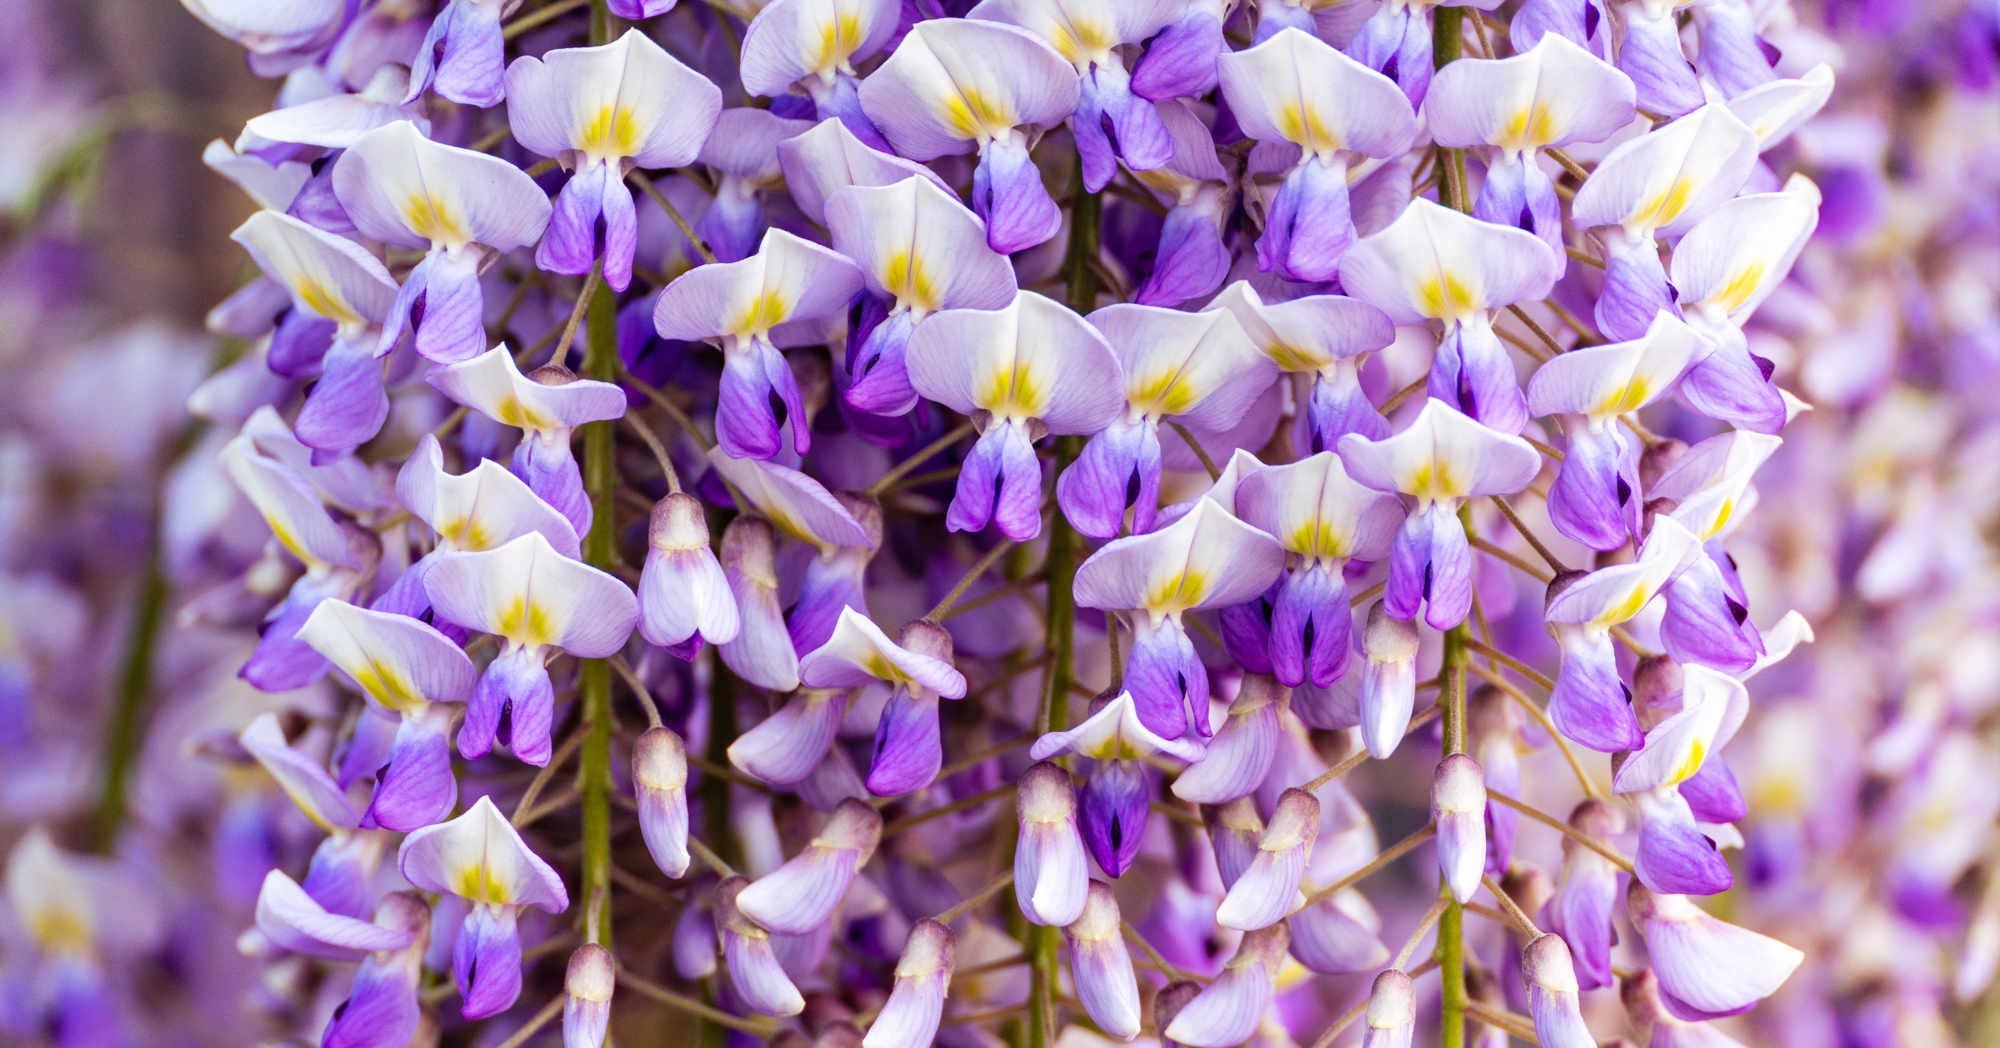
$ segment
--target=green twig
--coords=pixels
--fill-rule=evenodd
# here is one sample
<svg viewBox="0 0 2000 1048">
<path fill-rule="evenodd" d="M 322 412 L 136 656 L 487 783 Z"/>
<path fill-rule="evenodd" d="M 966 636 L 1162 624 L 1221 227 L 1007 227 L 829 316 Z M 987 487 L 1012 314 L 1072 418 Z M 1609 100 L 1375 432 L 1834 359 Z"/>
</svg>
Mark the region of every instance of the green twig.
<svg viewBox="0 0 2000 1048">
<path fill-rule="evenodd" d="M 587 659 L 580 666 L 578 685 L 584 720 L 590 730 L 581 747 L 578 778 L 582 795 L 583 851 L 580 897 L 587 903 L 579 917 L 590 940 L 609 948 L 612 940 L 610 825 L 610 794 L 614 789 L 609 750 L 616 726 L 611 699 L 610 665 L 606 659 Z M 614 422 L 607 420 L 584 425 L 584 484 L 593 509 L 592 525 L 582 544 L 585 563 L 610 573 L 618 567 L 615 492 L 620 484 L 615 461 Z M 616 296 L 598 277 L 601 261 L 587 282 L 576 314 L 590 313 L 583 370 L 591 379 L 615 381 L 619 367 L 616 339 Z"/>
</svg>

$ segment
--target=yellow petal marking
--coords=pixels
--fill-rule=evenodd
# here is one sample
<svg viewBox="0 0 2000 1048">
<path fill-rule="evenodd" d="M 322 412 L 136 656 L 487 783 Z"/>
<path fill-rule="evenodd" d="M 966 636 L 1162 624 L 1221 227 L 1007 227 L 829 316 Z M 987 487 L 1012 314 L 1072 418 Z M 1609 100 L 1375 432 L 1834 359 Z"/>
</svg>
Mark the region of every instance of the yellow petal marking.
<svg viewBox="0 0 2000 1048">
<path fill-rule="evenodd" d="M 1634 211 L 1624 224 L 1630 228 L 1655 228 L 1666 225 L 1673 221 L 1687 205 L 1692 188 L 1691 182 L 1676 177 L 1672 184 L 1651 200 Z"/>
<path fill-rule="evenodd" d="M 1448 464 L 1433 460 L 1419 466 L 1408 474 L 1401 485 L 1403 491 L 1416 497 L 1433 501 L 1458 497 L 1462 494 L 1460 482 L 1453 474 Z"/>
<path fill-rule="evenodd" d="M 1757 291 L 1766 270 L 1761 260 L 1750 263 L 1737 272 L 1720 291 L 1710 296 L 1705 304 L 1717 307 L 1724 313 L 1732 312 L 1741 307 Z"/>
<path fill-rule="evenodd" d="M 1093 23 L 1072 24 L 1054 26 L 1049 42 L 1067 61 L 1080 66 L 1107 53 L 1115 44 L 1107 30 Z"/>
<path fill-rule="evenodd" d="M 1425 278 L 1418 288 L 1416 297 L 1418 310 L 1428 317 L 1444 320 L 1455 320 L 1469 315 L 1480 308 L 1473 289 L 1456 274 L 1448 270 L 1441 270 L 1434 275 Z"/>
<path fill-rule="evenodd" d="M 558 428 L 557 421 L 526 404 L 517 397 L 509 396 L 496 406 L 496 420 L 506 425 L 528 430 L 544 430 Z"/>
<path fill-rule="evenodd" d="M 863 667 L 871 675 L 881 680 L 908 683 L 912 683 L 911 679 L 878 651 L 870 653 Z"/>
<path fill-rule="evenodd" d="M 1292 533 L 1288 550 L 1302 556 L 1327 561 L 1344 561 L 1350 557 L 1350 535 L 1336 528 L 1332 522 L 1315 515 L 1314 519 L 1303 524 Z"/>
<path fill-rule="evenodd" d="M 506 886 L 488 866 L 483 853 L 478 863 L 461 871 L 455 893 L 469 901 L 485 903 L 504 904 L 511 900 Z"/>
<path fill-rule="evenodd" d="M 1620 604 L 1608 609 L 1592 620 L 1591 626 L 1606 627 L 1627 621 L 1639 612 L 1654 594 L 1646 586 L 1635 586 Z"/>
<path fill-rule="evenodd" d="M 941 304 L 941 297 L 920 257 L 913 251 L 899 253 L 889 259 L 881 276 L 882 285 L 903 304 L 935 312 Z"/>
<path fill-rule="evenodd" d="M 1300 100 L 1285 104 L 1279 116 L 1279 129 L 1286 139 L 1299 145 L 1309 153 L 1327 155 L 1342 148 L 1339 134 L 1327 126 L 1310 104 Z"/>
<path fill-rule="evenodd" d="M 393 668 L 374 658 L 369 658 L 367 666 L 352 674 L 358 684 L 383 707 L 398 713 L 420 709 L 428 702 L 418 689 Z"/>
<path fill-rule="evenodd" d="M 493 539 L 475 518 L 467 517 L 438 523 L 437 530 L 442 538 L 450 542 L 455 549 L 466 551 L 482 551 L 491 548 Z"/>
<path fill-rule="evenodd" d="M 761 334 L 785 321 L 789 317 L 790 304 L 779 291 L 767 290 L 760 294 L 740 315 L 728 334 L 745 335 Z"/>
<path fill-rule="evenodd" d="M 1503 125 L 1495 144 L 1510 151 L 1523 152 L 1539 148 L 1556 139 L 1559 135 L 1553 111 L 1547 103 L 1538 98 L 1511 115 Z"/>
<path fill-rule="evenodd" d="M 1635 376 L 1629 382 L 1608 394 L 1593 408 L 1591 414 L 1602 417 L 1620 414 L 1638 409 L 1645 401 L 1650 391 L 1649 381 L 1643 376 Z"/>
<path fill-rule="evenodd" d="M 557 630 L 547 611 L 528 598 L 520 597 L 511 602 L 501 616 L 498 633 L 522 645 L 552 645 L 556 643 Z"/>
<path fill-rule="evenodd" d="M 997 416 L 1022 419 L 1036 417 L 1044 406 L 1045 390 L 1039 385 L 1030 362 L 1017 359 L 1012 367 L 999 370 L 993 375 L 986 392 L 974 402 Z"/>
<path fill-rule="evenodd" d="M 1701 740 L 1697 739 L 1691 742 L 1682 762 L 1669 778 L 1672 783 L 1682 782 L 1694 776 L 1701 768 L 1705 755 L 1705 748 Z"/>
<path fill-rule="evenodd" d="M 1179 614 L 1199 603 L 1205 591 L 1206 579 L 1190 566 L 1149 593 L 1144 602 L 1145 610 L 1163 614 Z"/>
<path fill-rule="evenodd" d="M 322 317 L 344 327 L 361 323 L 364 319 L 348 303 L 340 292 L 311 275 L 300 275 L 290 289 L 308 309 Z"/>
<path fill-rule="evenodd" d="M 634 113 L 613 103 L 602 106 L 591 121 L 585 127 L 575 143 L 576 148 L 594 157 L 602 159 L 620 158 L 633 155 L 639 138 Z"/>
<path fill-rule="evenodd" d="M 846 67 L 850 57 L 863 41 L 858 13 L 851 11 L 841 11 L 821 27 L 821 37 L 818 57 L 812 64 L 814 69 L 820 71 Z"/>
<path fill-rule="evenodd" d="M 88 918 L 68 907 L 55 906 L 37 909 L 28 920 L 31 936 L 44 951 L 51 954 L 88 955 L 92 949 L 93 935 Z"/>
<path fill-rule="evenodd" d="M 403 217 L 413 232 L 438 244 L 462 244 L 470 242 L 472 238 L 456 215 L 447 207 L 426 193 L 414 193 L 405 201 Z"/>
<path fill-rule="evenodd" d="M 1149 379 L 1128 394 L 1128 400 L 1145 414 L 1157 416 L 1181 414 L 1191 409 L 1201 398 L 1191 383 L 1187 382 L 1179 369 L 1165 371 Z"/>
<path fill-rule="evenodd" d="M 1278 340 L 1264 347 L 1264 351 L 1281 370 L 1288 372 L 1307 372 L 1316 371 L 1334 361 L 1332 357 L 1314 349 L 1294 346 Z"/>
<path fill-rule="evenodd" d="M 982 140 L 998 137 L 1016 124 L 1009 106 L 1003 101 L 990 100 L 975 90 L 962 88 L 947 96 L 943 101 L 945 122 L 963 139 Z"/>
<path fill-rule="evenodd" d="M 276 518 L 266 515 L 267 523 L 282 546 L 301 562 L 310 565 L 318 563 L 317 559 L 308 554 L 296 536 Z"/>
</svg>

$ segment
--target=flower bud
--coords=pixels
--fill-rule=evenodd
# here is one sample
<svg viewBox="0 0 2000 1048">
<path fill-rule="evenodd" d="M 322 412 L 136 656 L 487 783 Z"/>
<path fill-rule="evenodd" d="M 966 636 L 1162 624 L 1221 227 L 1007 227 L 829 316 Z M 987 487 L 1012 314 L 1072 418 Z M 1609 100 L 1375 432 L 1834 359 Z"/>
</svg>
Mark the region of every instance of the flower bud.
<svg viewBox="0 0 2000 1048">
<path fill-rule="evenodd" d="M 1326 974 L 1345 974 L 1377 968 L 1389 959 L 1389 949 L 1379 940 L 1380 918 L 1359 890 L 1349 887 L 1306 907 L 1289 919 L 1292 956 L 1309 969 Z"/>
<path fill-rule="evenodd" d="M 1222 803 L 1253 792 L 1268 776 L 1277 750 L 1280 712 L 1284 709 L 1291 691 L 1269 675 L 1253 674 L 1245 677 L 1222 727 L 1209 742 L 1204 758 L 1178 775 L 1171 792 L 1182 799 L 1204 804 Z"/>
<path fill-rule="evenodd" d="M 1486 791 L 1482 769 L 1476 761 L 1463 754 L 1452 754 L 1445 757 L 1436 767 L 1432 797 L 1432 816 L 1437 828 L 1438 858 L 1442 877 L 1455 899 L 1461 903 L 1468 902 L 1478 890 L 1485 865 L 1487 848 L 1485 819 Z"/>
<path fill-rule="evenodd" d="M 710 546 L 709 530 L 700 501 L 691 495 L 675 491 L 654 505 L 648 529 L 649 545 L 638 589 L 641 634 L 651 643 L 672 650 L 691 641 L 724 644 L 735 639 L 742 627 L 736 602 L 722 568 Z"/>
<path fill-rule="evenodd" d="M 838 806 L 825 827 L 800 854 L 741 890 L 735 901 L 738 909 L 768 931 L 784 935 L 803 935 L 826 924 L 862 865 L 869 860 L 881 838 L 882 821 L 879 811 L 864 802 L 848 799 Z"/>
<path fill-rule="evenodd" d="M 1596 1043 L 1581 1015 L 1578 984 L 1568 949 L 1559 935 L 1544 934 L 1531 941 L 1522 953 L 1523 974 L 1530 994 L 1531 1014 L 1539 1043 L 1552 1048 L 1594 1048 Z"/>
<path fill-rule="evenodd" d="M 1548 906 L 1547 922 L 1551 931 L 1562 936 L 1570 948 L 1581 987 L 1588 989 L 1612 984 L 1610 950 L 1614 936 L 1610 917 L 1615 901 L 1619 869 L 1599 853 L 1566 836 L 1562 840 L 1564 862 Z M 1578 832 L 1601 839 L 1623 832 L 1627 823 L 1622 809 L 1603 800 L 1586 799 L 1573 810 L 1567 823 Z"/>
<path fill-rule="evenodd" d="M 1286 959 L 1289 940 L 1288 924 L 1281 922 L 1245 934 L 1236 954 L 1219 975 L 1182 1008 L 1164 1030 L 1164 1038 L 1195 1048 L 1234 1048 L 1249 1039 L 1258 1026 L 1274 992 L 1277 974 Z"/>
<path fill-rule="evenodd" d="M 735 876 L 724 880 L 717 889 L 716 923 L 721 932 L 724 955 L 731 981 L 744 1004 L 752 1010 L 766 1015 L 785 1016 L 798 1014 L 804 1007 L 804 999 L 782 966 L 774 951 L 770 933 L 737 908 L 737 898 L 751 884 L 747 878 Z"/>
<path fill-rule="evenodd" d="M 423 958 L 430 945 L 431 911 L 417 892 L 398 892 L 384 896 L 375 909 L 373 923 L 380 928 L 410 935 L 409 943 L 400 949 L 371 952 L 356 970 L 352 992 L 328 1024 L 321 1038 L 322 1048 L 377 1048 L 385 1045 L 408 1045 L 420 1026 L 422 1011 L 418 998 Z"/>
<path fill-rule="evenodd" d="M 1111 759 L 1098 761 L 1082 789 L 1082 829 L 1086 843 L 1099 866 L 1110 876 L 1120 876 L 1135 862 L 1150 812 L 1151 785 L 1144 765 L 1138 760 Z"/>
<path fill-rule="evenodd" d="M 1087 900 L 1080 917 L 1063 930 L 1070 945 L 1073 981 L 1078 997 L 1091 1019 L 1108 1035 L 1125 1041 L 1137 1035 L 1141 1026 L 1141 1007 L 1135 971 L 1122 932 L 1119 909 L 1110 887 L 1100 882 L 1089 883 Z"/>
<path fill-rule="evenodd" d="M 848 689 L 801 688 L 780 710 L 740 735 L 727 749 L 731 764 L 762 781 L 776 786 L 791 786 L 809 777 L 829 752 L 847 710 L 852 692 Z"/>
<path fill-rule="evenodd" d="M 1019 836 L 1014 859 L 1014 890 L 1021 913 L 1033 924 L 1064 926 L 1081 917 L 1090 885 L 1083 841 L 1078 828 L 1076 792 L 1069 773 L 1058 765 L 1044 760 L 1029 767 L 1021 776 L 1017 789 Z"/>
<path fill-rule="evenodd" d="M 1628 909 L 1634 925 L 1643 937 L 1659 983 L 1660 998 L 1668 1013 L 1683 1020 L 1693 1022 L 1740 1014 L 1777 989 L 1803 961 L 1803 953 L 1777 940 L 1712 918 L 1680 895 L 1656 894 L 1635 878 L 1628 889 Z"/>
<path fill-rule="evenodd" d="M 661 726 L 650 728 L 639 736 L 633 746 L 632 771 L 642 836 L 655 863 L 666 876 L 677 879 L 686 875 L 691 859 L 687 844 L 689 828 L 686 789 L 688 775 L 683 739 L 671 729 Z"/>
<path fill-rule="evenodd" d="M 944 924 L 926 917 L 912 926 L 895 970 L 892 991 L 862 1041 L 863 1048 L 927 1048 L 936 1036 L 955 961 L 955 936 Z"/>
<path fill-rule="evenodd" d="M 616 973 L 616 963 L 609 951 L 596 943 L 586 943 L 573 953 L 568 964 L 564 986 L 563 1029 L 564 1048 L 602 1048 L 607 1032 Z"/>
<path fill-rule="evenodd" d="M 1365 1048 L 1409 1048 L 1413 1039 L 1415 1019 L 1415 995 L 1413 981 L 1399 969 L 1392 968 L 1379 973 L 1373 984 L 1364 1019 L 1365 1027 L 1362 1043 Z"/>
<path fill-rule="evenodd" d="M 780 601 L 773 526 L 767 521 L 747 514 L 730 522 L 723 535 L 720 561 L 739 614 L 739 631 L 734 640 L 719 643 L 720 656 L 733 673 L 751 683 L 782 694 L 799 686 L 799 657 L 792 643 Z"/>
<path fill-rule="evenodd" d="M 676 920 L 672 941 L 672 957 L 676 973 L 685 980 L 696 981 L 713 975 L 716 969 L 717 933 L 712 892 L 690 888 L 688 902 Z"/>
<path fill-rule="evenodd" d="M 1154 1000 L 1155 1027 L 1161 1029 L 1170 1029 L 1177 1016 L 1203 989 L 1202 984 L 1189 980 L 1179 980 L 1168 984 L 1157 993 Z M 1161 1048 L 1172 1048 L 1177 1042 L 1163 1035 Z"/>
<path fill-rule="evenodd" d="M 1415 662 L 1420 636 L 1413 621 L 1398 619 L 1389 614 L 1383 602 L 1377 601 L 1370 609 L 1363 637 L 1364 662 L 1360 690 L 1361 718 L 1360 728 L 1364 744 L 1375 759 L 1387 759 L 1401 743 L 1413 713 L 1415 694 Z"/>
<path fill-rule="evenodd" d="M 1264 824 L 1257 811 L 1254 798 L 1245 796 L 1220 805 L 1204 805 L 1202 811 L 1216 859 L 1219 874 L 1225 888 L 1232 887 L 1257 857 Z"/>
<path fill-rule="evenodd" d="M 1282 794 L 1258 842 L 1258 852 L 1248 867 L 1229 889 L 1216 914 L 1221 926 L 1249 931 L 1282 921 L 1293 906 L 1320 823 L 1320 803 L 1314 795 L 1300 788 L 1289 788 Z"/>
</svg>

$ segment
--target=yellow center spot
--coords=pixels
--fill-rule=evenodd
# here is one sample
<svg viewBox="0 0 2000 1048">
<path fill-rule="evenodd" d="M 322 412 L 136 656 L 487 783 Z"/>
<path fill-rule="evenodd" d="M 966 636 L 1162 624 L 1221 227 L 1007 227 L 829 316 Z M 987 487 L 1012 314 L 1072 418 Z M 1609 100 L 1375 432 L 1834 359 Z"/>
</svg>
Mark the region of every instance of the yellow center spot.
<svg viewBox="0 0 2000 1048">
<path fill-rule="evenodd" d="M 1645 587 L 1634 587 L 1619 604 L 1608 609 L 1591 621 L 1593 626 L 1608 627 L 1628 620 L 1639 612 L 1652 595 Z"/>
<path fill-rule="evenodd" d="M 1292 533 L 1287 549 L 1302 556 L 1327 561 L 1344 561 L 1350 557 L 1348 535 L 1336 529 L 1332 523 L 1321 519 L 1316 519 L 1302 525 Z"/>
<path fill-rule="evenodd" d="M 1523 152 L 1541 147 L 1558 137 L 1554 114 L 1548 105 L 1538 99 L 1516 112 L 1503 124 L 1497 144 L 1505 149 Z"/>
<path fill-rule="evenodd" d="M 372 657 L 367 666 L 352 675 L 366 692 L 385 708 L 398 712 L 420 709 L 427 701 L 417 688 L 393 668 Z"/>
<path fill-rule="evenodd" d="M 601 107 L 590 123 L 584 127 L 575 147 L 595 157 L 607 159 L 633 155 L 639 137 L 633 112 L 618 106 L 615 102 Z"/>
<path fill-rule="evenodd" d="M 1730 500 L 1723 503 L 1711 527 L 1701 536 L 1704 541 L 1714 537 L 1727 525 L 1733 513 L 1734 503 Z"/>
<path fill-rule="evenodd" d="M 864 667 L 869 674 L 881 680 L 909 683 L 910 679 L 894 664 L 879 652 L 872 652 L 868 657 Z"/>
<path fill-rule="evenodd" d="M 529 406 L 516 397 L 509 396 L 497 405 L 497 420 L 506 425 L 529 430 L 543 430 L 557 428 L 556 420 Z"/>
<path fill-rule="evenodd" d="M 49 907 L 34 912 L 29 921 L 31 937 L 47 952 L 77 955 L 90 953 L 93 938 L 89 922 L 85 916 L 65 907 Z"/>
<path fill-rule="evenodd" d="M 1198 604 L 1205 591 L 1206 579 L 1190 567 L 1147 594 L 1144 606 L 1147 610 L 1163 614 L 1178 614 Z"/>
<path fill-rule="evenodd" d="M 1003 103 L 990 100 L 975 90 L 961 89 L 944 99 L 944 119 L 961 138 L 979 140 L 996 138 L 1015 125 L 1010 108 Z"/>
<path fill-rule="evenodd" d="M 1763 278 L 1765 267 L 1761 262 L 1752 262 L 1737 272 L 1721 290 L 1709 298 L 1705 304 L 1719 307 L 1722 312 L 1732 312 L 1739 308 L 1755 293 Z"/>
<path fill-rule="evenodd" d="M 1018 360 L 1013 366 L 994 374 L 984 395 L 976 401 L 982 407 L 1001 417 L 1030 418 L 1038 415 L 1044 404 L 1045 391 L 1039 385 L 1030 363 Z"/>
<path fill-rule="evenodd" d="M 742 313 L 729 333 L 740 335 L 754 335 L 763 333 L 785 321 L 789 314 L 790 305 L 780 292 L 766 289 Z"/>
<path fill-rule="evenodd" d="M 337 289 L 332 288 L 310 275 L 302 275 L 291 289 L 303 304 L 314 313 L 341 326 L 360 324 L 363 319 L 347 302 Z"/>
<path fill-rule="evenodd" d="M 845 11 L 837 14 L 821 27 L 821 38 L 818 58 L 813 64 L 814 69 L 823 70 L 846 66 L 849 58 L 862 42 L 862 33 L 858 12 Z"/>
<path fill-rule="evenodd" d="M 897 254 L 889 260 L 881 277 L 884 287 L 901 302 L 909 306 L 929 311 L 936 311 L 941 303 L 941 295 L 919 257 L 912 251 Z"/>
<path fill-rule="evenodd" d="M 1635 410 L 1644 403 L 1650 391 L 1649 384 L 1644 377 L 1635 377 L 1623 386 L 1613 391 L 1600 401 L 1592 413 L 1599 416 L 1611 416 Z"/>
<path fill-rule="evenodd" d="M 317 563 L 316 559 L 309 555 L 296 535 L 280 521 L 275 518 L 266 516 L 267 523 L 282 546 L 296 558 L 309 565 Z"/>
<path fill-rule="evenodd" d="M 1705 755 L 1705 747 L 1699 739 L 1692 741 L 1681 763 L 1672 774 L 1669 781 L 1677 783 L 1682 782 L 1694 776 L 1701 768 Z"/>
<path fill-rule="evenodd" d="M 1406 477 L 1401 485 L 1402 490 L 1420 499 L 1439 500 L 1458 497 L 1462 494 L 1459 480 L 1452 473 L 1448 465 L 1441 462 L 1432 461 L 1419 466 Z"/>
<path fill-rule="evenodd" d="M 1309 153 L 1325 155 L 1342 148 L 1339 133 L 1327 126 L 1317 112 L 1302 100 L 1286 103 L 1279 115 L 1279 129 L 1286 139 L 1299 145 Z"/>
<path fill-rule="evenodd" d="M 1264 351 L 1281 370 L 1288 372 L 1304 372 L 1315 371 L 1332 362 L 1332 358 L 1315 350 L 1296 346 L 1280 341 L 1266 346 Z"/>
<path fill-rule="evenodd" d="M 1473 290 L 1454 273 L 1441 269 L 1436 275 L 1426 278 L 1417 290 L 1417 306 L 1424 315 L 1443 320 L 1453 320 L 1467 316 L 1479 308 Z"/>
<path fill-rule="evenodd" d="M 1199 398 L 1191 383 L 1184 381 L 1180 371 L 1168 371 L 1150 379 L 1129 394 L 1128 400 L 1147 415 L 1179 415 L 1192 408 Z"/>
<path fill-rule="evenodd" d="M 472 238 L 460 221 L 446 206 L 427 194 L 412 194 L 404 204 L 404 218 L 414 232 L 436 243 L 459 244 L 470 242 Z"/>
<path fill-rule="evenodd" d="M 1107 53 L 1114 44 L 1107 29 L 1091 23 L 1075 24 L 1054 26 L 1053 35 L 1049 42 L 1066 59 L 1074 64 L 1081 65 Z"/>
<path fill-rule="evenodd" d="M 437 528 L 439 534 L 457 549 L 467 551 L 481 551 L 491 548 L 493 536 L 489 535 L 476 519 L 469 517 L 441 522 Z"/>
<path fill-rule="evenodd" d="M 499 634 L 524 645 L 550 645 L 556 642 L 557 630 L 547 611 L 526 598 L 515 598 L 501 616 Z"/>
<path fill-rule="evenodd" d="M 1687 205 L 1692 187 L 1690 182 L 1677 178 L 1668 188 L 1634 211 L 1624 225 L 1634 228 L 1656 228 L 1672 222 Z"/>
<path fill-rule="evenodd" d="M 464 869 L 460 874 L 455 894 L 472 902 L 504 904 L 509 901 L 509 892 L 504 884 L 482 859 L 479 864 Z"/>
</svg>

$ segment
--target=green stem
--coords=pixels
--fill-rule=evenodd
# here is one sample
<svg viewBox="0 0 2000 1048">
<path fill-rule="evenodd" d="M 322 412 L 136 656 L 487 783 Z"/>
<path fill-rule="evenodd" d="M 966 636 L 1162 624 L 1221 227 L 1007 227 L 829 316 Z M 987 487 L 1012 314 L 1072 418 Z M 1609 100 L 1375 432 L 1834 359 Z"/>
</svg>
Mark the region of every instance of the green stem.
<svg viewBox="0 0 2000 1048">
<path fill-rule="evenodd" d="M 1073 586 L 1077 564 L 1077 535 L 1058 505 L 1052 516 L 1045 566 L 1047 605 L 1045 646 L 1049 659 L 1037 731 L 1062 731 L 1069 726 L 1068 700 L 1073 673 L 1073 640 L 1075 613 Z M 1084 191 L 1080 163 L 1071 183 L 1071 229 L 1064 266 L 1068 307 L 1082 315 L 1094 308 L 1098 287 L 1097 275 L 1087 263 L 1097 255 L 1100 246 L 1101 196 Z M 1048 1048 L 1055 1034 L 1053 1021 L 1060 935 L 1057 928 L 1035 925 L 1030 928 L 1023 948 L 1031 968 L 1030 1010 L 1025 1022 L 1027 1048 Z M 1078 457 L 1082 439 L 1067 435 L 1055 441 L 1055 472 L 1058 476 Z"/>
<path fill-rule="evenodd" d="M 1447 894 L 1445 910 L 1439 923 L 1439 956 L 1442 978 L 1443 1048 L 1463 1048 L 1465 1033 L 1465 1008 L 1467 997 L 1463 959 L 1463 906 Z M 1445 633 L 1443 657 L 1439 674 L 1444 754 L 1467 753 L 1466 722 L 1466 675 L 1469 662 L 1467 623 L 1462 623 Z M 1459 513 L 1461 525 L 1471 536 L 1474 532 L 1469 506 L 1462 506 Z"/>
<path fill-rule="evenodd" d="M 151 690 L 153 658 L 168 591 L 162 560 L 162 547 L 157 527 L 149 548 L 146 571 L 138 595 L 138 607 L 122 668 L 116 702 L 112 711 L 104 749 L 102 781 L 92 829 L 92 846 L 98 853 L 110 854 L 126 809 L 126 788 L 138 743 L 138 729 L 143 706 Z"/>
<path fill-rule="evenodd" d="M 581 665 L 578 690 L 589 731 L 581 747 L 578 772 L 582 799 L 583 847 L 580 920 L 591 942 L 611 947 L 611 914 L 610 793 L 614 789 L 610 760 L 611 741 L 616 727 L 611 700 L 610 664 L 607 659 L 589 659 Z M 620 484 L 615 461 L 615 435 L 612 420 L 584 425 L 584 486 L 593 506 L 593 521 L 581 547 L 586 564 L 611 573 L 618 567 L 615 493 Z M 589 378 L 614 381 L 618 370 L 615 291 L 597 281 L 587 306 L 587 340 L 583 370 Z"/>
</svg>

